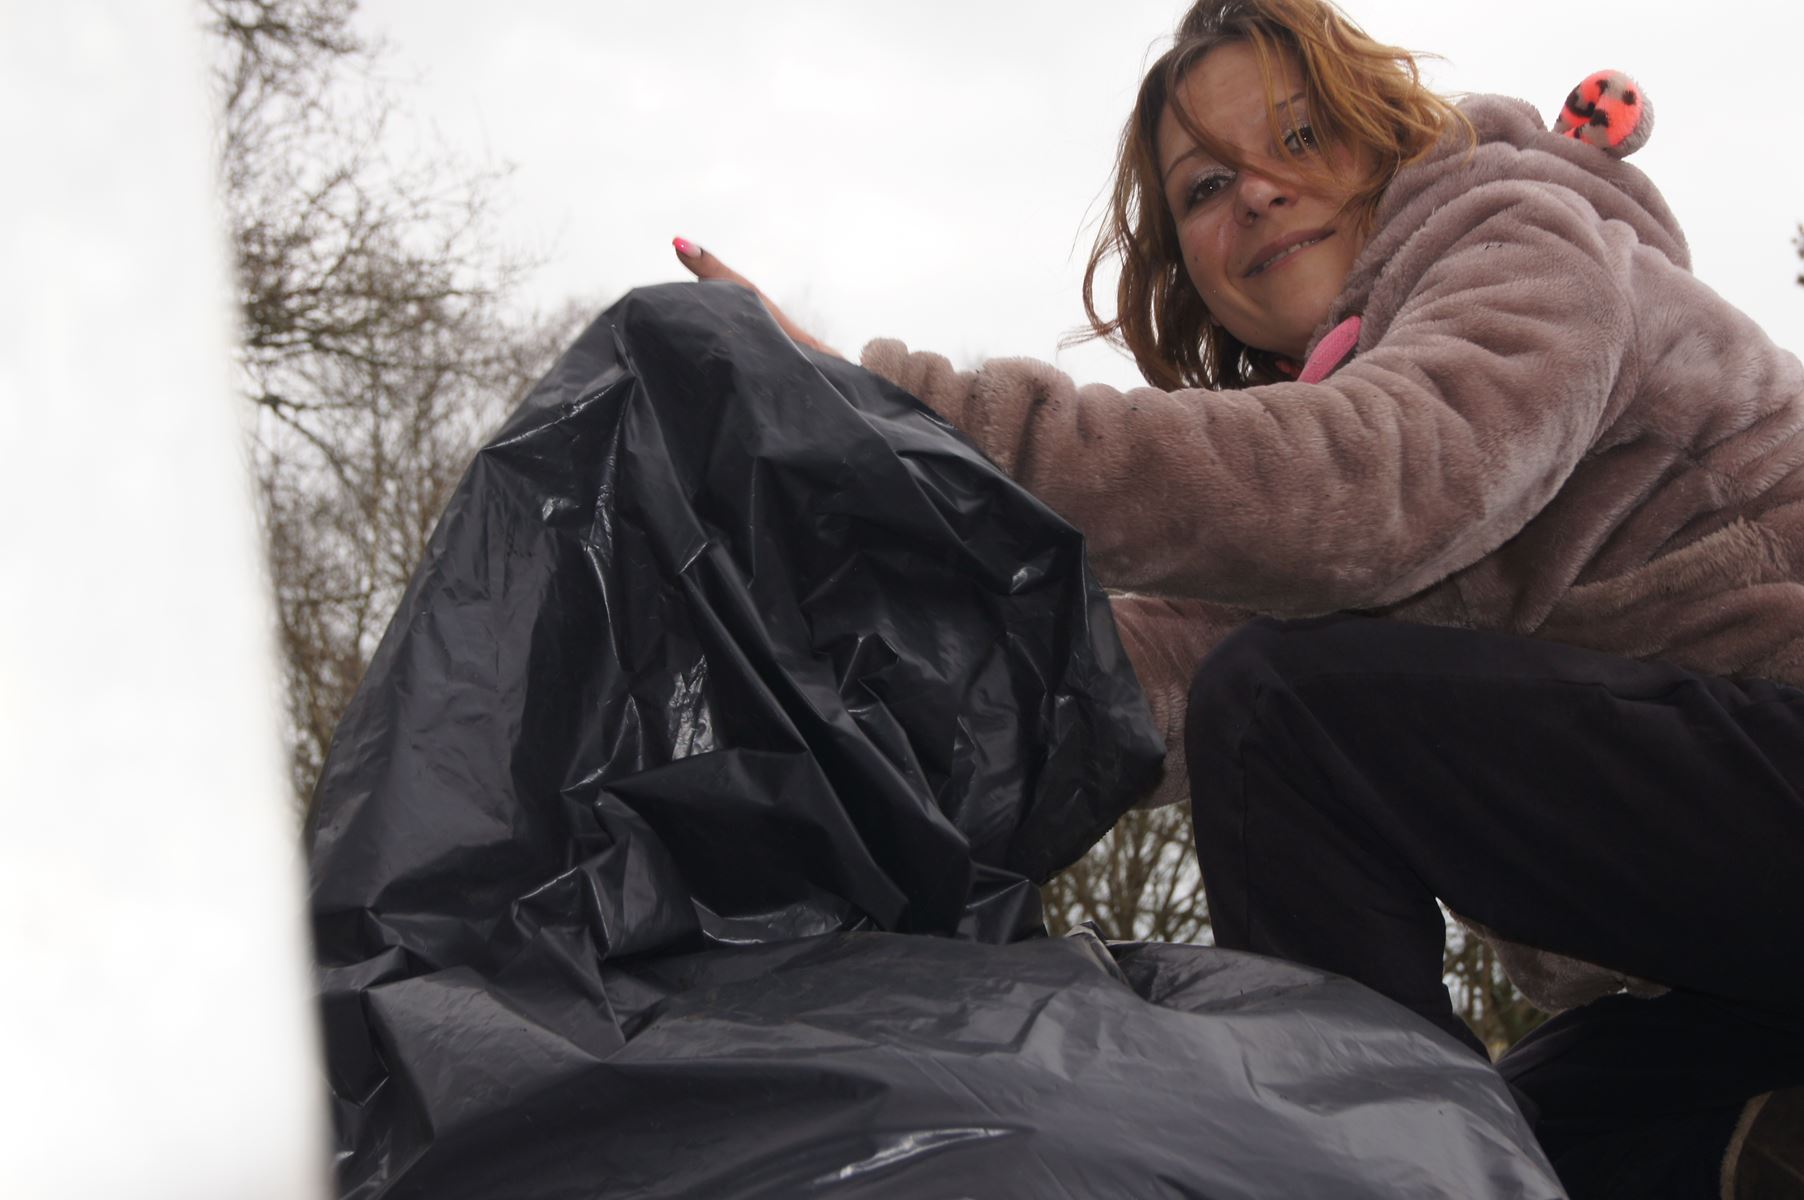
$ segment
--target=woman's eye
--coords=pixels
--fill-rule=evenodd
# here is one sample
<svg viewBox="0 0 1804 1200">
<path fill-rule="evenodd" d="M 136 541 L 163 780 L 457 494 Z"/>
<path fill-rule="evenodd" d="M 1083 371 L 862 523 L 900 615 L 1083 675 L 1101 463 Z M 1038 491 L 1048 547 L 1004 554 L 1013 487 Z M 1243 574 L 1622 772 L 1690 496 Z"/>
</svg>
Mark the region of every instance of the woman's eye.
<svg viewBox="0 0 1804 1200">
<path fill-rule="evenodd" d="M 1224 190 L 1231 177 L 1227 171 L 1215 171 L 1202 176 L 1191 184 L 1185 195 L 1186 208 L 1194 208 L 1212 199 Z"/>
<path fill-rule="evenodd" d="M 1317 147 L 1318 143 L 1312 127 L 1307 124 L 1302 124 L 1286 134 L 1283 143 L 1286 149 L 1293 155 L 1299 155 Z"/>
</svg>

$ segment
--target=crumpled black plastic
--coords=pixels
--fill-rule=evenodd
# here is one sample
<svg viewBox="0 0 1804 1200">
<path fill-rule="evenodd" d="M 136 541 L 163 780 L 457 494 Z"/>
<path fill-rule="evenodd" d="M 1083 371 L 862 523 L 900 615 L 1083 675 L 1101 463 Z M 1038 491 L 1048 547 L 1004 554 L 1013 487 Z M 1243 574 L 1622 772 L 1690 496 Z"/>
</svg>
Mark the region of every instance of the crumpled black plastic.
<svg viewBox="0 0 1804 1200">
<path fill-rule="evenodd" d="M 1448 1039 L 1356 984 L 1257 957 L 1186 947 L 1043 938 L 1036 884 L 1080 855 L 1147 786 L 1161 749 L 1076 532 L 1012 483 L 919 402 L 849 363 L 796 349 L 748 292 L 721 285 L 675 285 L 632 292 L 589 327 L 482 452 L 461 484 L 334 740 L 309 819 L 313 911 L 342 1192 L 346 1197 L 703 1197 L 1560 1195 L 1558 1186 L 1497 1076 Z"/>
</svg>

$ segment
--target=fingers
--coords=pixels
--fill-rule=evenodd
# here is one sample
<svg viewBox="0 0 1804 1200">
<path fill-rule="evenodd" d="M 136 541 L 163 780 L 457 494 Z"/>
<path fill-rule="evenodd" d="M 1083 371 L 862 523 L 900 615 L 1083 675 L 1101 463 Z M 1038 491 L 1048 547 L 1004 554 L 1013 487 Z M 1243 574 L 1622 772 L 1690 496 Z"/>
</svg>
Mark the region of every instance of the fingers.
<svg viewBox="0 0 1804 1200">
<path fill-rule="evenodd" d="M 673 238 L 673 246 L 680 263 L 699 279 L 725 281 L 740 285 L 753 292 L 782 329 L 796 343 L 839 357 L 845 357 L 797 325 L 754 283 L 728 266 L 711 252 L 684 237 Z"/>
<path fill-rule="evenodd" d="M 679 237 L 672 240 L 679 262 L 700 280 L 725 280 L 748 288 L 762 297 L 762 293 L 751 281 L 729 267 L 716 256 L 699 245 L 684 238 Z"/>
</svg>

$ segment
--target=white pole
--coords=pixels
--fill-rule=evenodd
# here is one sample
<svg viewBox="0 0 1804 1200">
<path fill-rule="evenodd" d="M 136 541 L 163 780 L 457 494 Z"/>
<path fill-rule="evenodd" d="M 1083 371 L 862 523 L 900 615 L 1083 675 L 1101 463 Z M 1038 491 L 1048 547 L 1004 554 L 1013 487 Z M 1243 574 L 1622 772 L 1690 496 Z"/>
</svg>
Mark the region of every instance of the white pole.
<svg viewBox="0 0 1804 1200">
<path fill-rule="evenodd" d="M 297 832 L 280 761 L 273 628 L 229 381 L 230 295 L 214 196 L 198 15 L 192 4 L 8 3 L 0 44 L 0 520 L 0 1195 L 27 1200 L 130 1197 L 140 1200 L 308 1200 L 325 1194 L 324 1101 L 307 973 Z"/>
</svg>

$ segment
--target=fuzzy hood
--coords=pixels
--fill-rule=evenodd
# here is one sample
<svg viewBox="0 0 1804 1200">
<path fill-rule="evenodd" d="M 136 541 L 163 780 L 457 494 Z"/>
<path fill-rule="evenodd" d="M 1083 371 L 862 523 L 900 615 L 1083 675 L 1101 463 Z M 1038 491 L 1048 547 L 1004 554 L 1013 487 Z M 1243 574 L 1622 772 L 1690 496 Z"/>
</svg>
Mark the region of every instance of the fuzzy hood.
<svg viewBox="0 0 1804 1200">
<path fill-rule="evenodd" d="M 1649 178 L 1635 166 L 1573 139 L 1551 137 L 1534 108 L 1524 100 L 1483 94 L 1459 105 L 1477 137 L 1476 147 L 1457 130 L 1445 136 L 1424 160 L 1399 173 L 1384 195 L 1374 219 L 1374 229 L 1332 311 L 1316 336 L 1353 314 L 1395 312 L 1409 291 L 1409 279 L 1384 269 L 1408 252 L 1409 243 L 1426 229 L 1435 213 L 1465 192 L 1490 182 L 1535 181 L 1561 188 L 1602 222 L 1620 222 L 1633 232 L 1637 243 L 1656 252 L 1679 271 L 1691 270 L 1689 248 L 1672 212 Z"/>
</svg>

